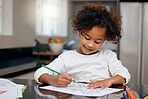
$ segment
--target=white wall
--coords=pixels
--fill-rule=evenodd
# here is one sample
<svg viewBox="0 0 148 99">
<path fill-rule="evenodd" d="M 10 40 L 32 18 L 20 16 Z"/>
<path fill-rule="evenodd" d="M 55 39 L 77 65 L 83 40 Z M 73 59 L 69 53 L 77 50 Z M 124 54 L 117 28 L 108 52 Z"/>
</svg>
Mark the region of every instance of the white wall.
<svg viewBox="0 0 148 99">
<path fill-rule="evenodd" d="M 39 40 L 42 43 L 47 43 L 47 41 L 49 37 L 41 36 L 36 36 L 35 32 L 36 22 L 36 0 L 13 0 L 13 36 L 0 36 L 0 49 L 13 48 L 26 47 L 30 47 L 35 46 L 35 42 L 34 40 L 35 38 Z M 66 43 L 71 40 L 66 39 L 68 38 L 67 37 L 63 37 L 65 38 L 62 38 L 65 43 Z"/>
<path fill-rule="evenodd" d="M 0 49 L 7 48 L 11 48 L 26 47 L 35 46 L 34 37 L 35 39 L 35 14 L 36 0 L 13 0 L 13 36 L 0 36 Z"/>
</svg>

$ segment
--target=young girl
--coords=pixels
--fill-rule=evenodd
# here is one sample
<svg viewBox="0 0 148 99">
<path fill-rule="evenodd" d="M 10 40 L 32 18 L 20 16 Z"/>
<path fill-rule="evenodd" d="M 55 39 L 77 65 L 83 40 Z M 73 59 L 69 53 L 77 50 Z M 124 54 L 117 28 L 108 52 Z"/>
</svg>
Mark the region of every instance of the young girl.
<svg viewBox="0 0 148 99">
<path fill-rule="evenodd" d="M 61 87 L 65 87 L 69 85 L 72 81 L 73 79 L 77 81 L 83 81 L 87 82 L 88 81 L 92 83 L 87 86 L 87 88 L 96 88 L 98 87 L 103 89 L 104 88 L 109 87 L 116 84 L 122 84 L 127 83 L 130 79 L 130 75 L 128 71 L 121 63 L 117 58 L 115 53 L 108 49 L 99 50 L 101 46 L 105 40 L 110 41 L 113 43 L 117 43 L 120 40 L 121 36 L 121 16 L 112 12 L 108 12 L 106 8 L 102 5 L 98 4 L 86 3 L 85 5 L 84 3 L 82 10 L 80 10 L 75 18 L 72 22 L 72 23 L 74 27 L 74 31 L 79 34 L 80 38 L 80 48 L 76 50 L 73 50 L 62 53 L 59 57 L 49 64 L 46 66 L 53 69 L 64 74 L 65 75 L 58 75 L 47 69 L 43 67 L 40 68 L 36 71 L 34 76 L 37 82 L 47 83 L 54 86 Z"/>
</svg>

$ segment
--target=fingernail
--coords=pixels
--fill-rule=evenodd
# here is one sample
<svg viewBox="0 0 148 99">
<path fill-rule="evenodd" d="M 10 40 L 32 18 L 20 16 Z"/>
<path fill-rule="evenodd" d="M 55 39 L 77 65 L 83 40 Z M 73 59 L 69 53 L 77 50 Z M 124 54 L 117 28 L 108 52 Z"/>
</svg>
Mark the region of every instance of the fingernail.
<svg viewBox="0 0 148 99">
<path fill-rule="evenodd" d="M 85 87 L 89 89 L 89 87 L 87 86 Z"/>
<path fill-rule="evenodd" d="M 94 87 L 90 87 L 90 89 L 94 89 Z"/>
</svg>

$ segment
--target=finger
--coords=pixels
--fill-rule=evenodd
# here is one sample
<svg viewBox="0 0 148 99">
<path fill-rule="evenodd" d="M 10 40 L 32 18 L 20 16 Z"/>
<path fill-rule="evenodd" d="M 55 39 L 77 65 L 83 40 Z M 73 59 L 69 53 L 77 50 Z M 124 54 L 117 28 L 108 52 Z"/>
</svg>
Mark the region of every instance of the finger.
<svg viewBox="0 0 148 99">
<path fill-rule="evenodd" d="M 58 84 L 54 86 L 58 87 L 67 87 L 69 85 L 67 84 Z"/>
<path fill-rule="evenodd" d="M 62 72 L 63 75 L 64 73 L 64 75 L 69 77 L 69 76 L 66 72 Z"/>
<path fill-rule="evenodd" d="M 94 88 L 94 84 L 91 84 L 86 87 L 89 89 L 93 89 Z"/>
<path fill-rule="evenodd" d="M 94 87 L 97 88 L 99 87 L 101 89 L 107 88 L 108 86 L 104 84 L 101 84 Z"/>
<path fill-rule="evenodd" d="M 70 84 L 72 81 L 72 79 L 68 80 L 70 79 L 67 79 L 67 77 L 59 77 L 58 82 L 60 84 Z"/>
<path fill-rule="evenodd" d="M 68 78 L 64 78 L 70 80 L 71 82 L 72 80 L 72 79 L 66 72 L 62 72 L 63 75 L 64 73 L 64 77 L 66 76 Z"/>
<path fill-rule="evenodd" d="M 64 79 L 69 80 L 71 83 L 72 79 L 72 78 L 68 76 L 64 75 L 60 75 L 61 78 Z"/>
<path fill-rule="evenodd" d="M 99 88 L 102 89 L 103 89 L 107 87 L 107 86 L 104 85 Z"/>
<path fill-rule="evenodd" d="M 101 86 L 101 83 L 97 83 L 99 82 L 88 85 L 88 88 L 92 89 L 97 88 L 101 88 L 102 84 Z"/>
<path fill-rule="evenodd" d="M 97 80 L 90 80 L 92 83 L 97 82 Z"/>
<path fill-rule="evenodd" d="M 67 87 L 69 85 L 60 85 L 60 87 Z"/>
<path fill-rule="evenodd" d="M 63 81 L 58 84 L 68 85 L 72 82 L 69 81 Z"/>
</svg>

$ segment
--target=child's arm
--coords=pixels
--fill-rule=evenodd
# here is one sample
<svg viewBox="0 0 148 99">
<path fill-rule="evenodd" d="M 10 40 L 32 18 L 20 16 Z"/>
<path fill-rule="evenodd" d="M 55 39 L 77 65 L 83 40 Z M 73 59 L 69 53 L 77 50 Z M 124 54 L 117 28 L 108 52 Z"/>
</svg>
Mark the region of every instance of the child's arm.
<svg viewBox="0 0 148 99">
<path fill-rule="evenodd" d="M 123 84 L 127 81 L 125 81 L 125 78 L 121 77 L 123 76 L 118 75 L 114 76 L 114 77 L 103 80 L 89 80 L 93 83 L 89 85 L 88 84 L 87 88 L 91 88 L 92 89 L 99 87 L 99 88 L 104 89 L 104 88 L 112 86 L 112 85 Z"/>
<path fill-rule="evenodd" d="M 58 87 L 66 87 L 72 82 L 72 78 L 67 75 L 67 73 L 61 73 L 65 75 L 55 75 L 57 76 L 50 75 L 46 73 L 42 74 L 39 78 L 39 81 L 43 83 L 45 83 Z"/>
</svg>

